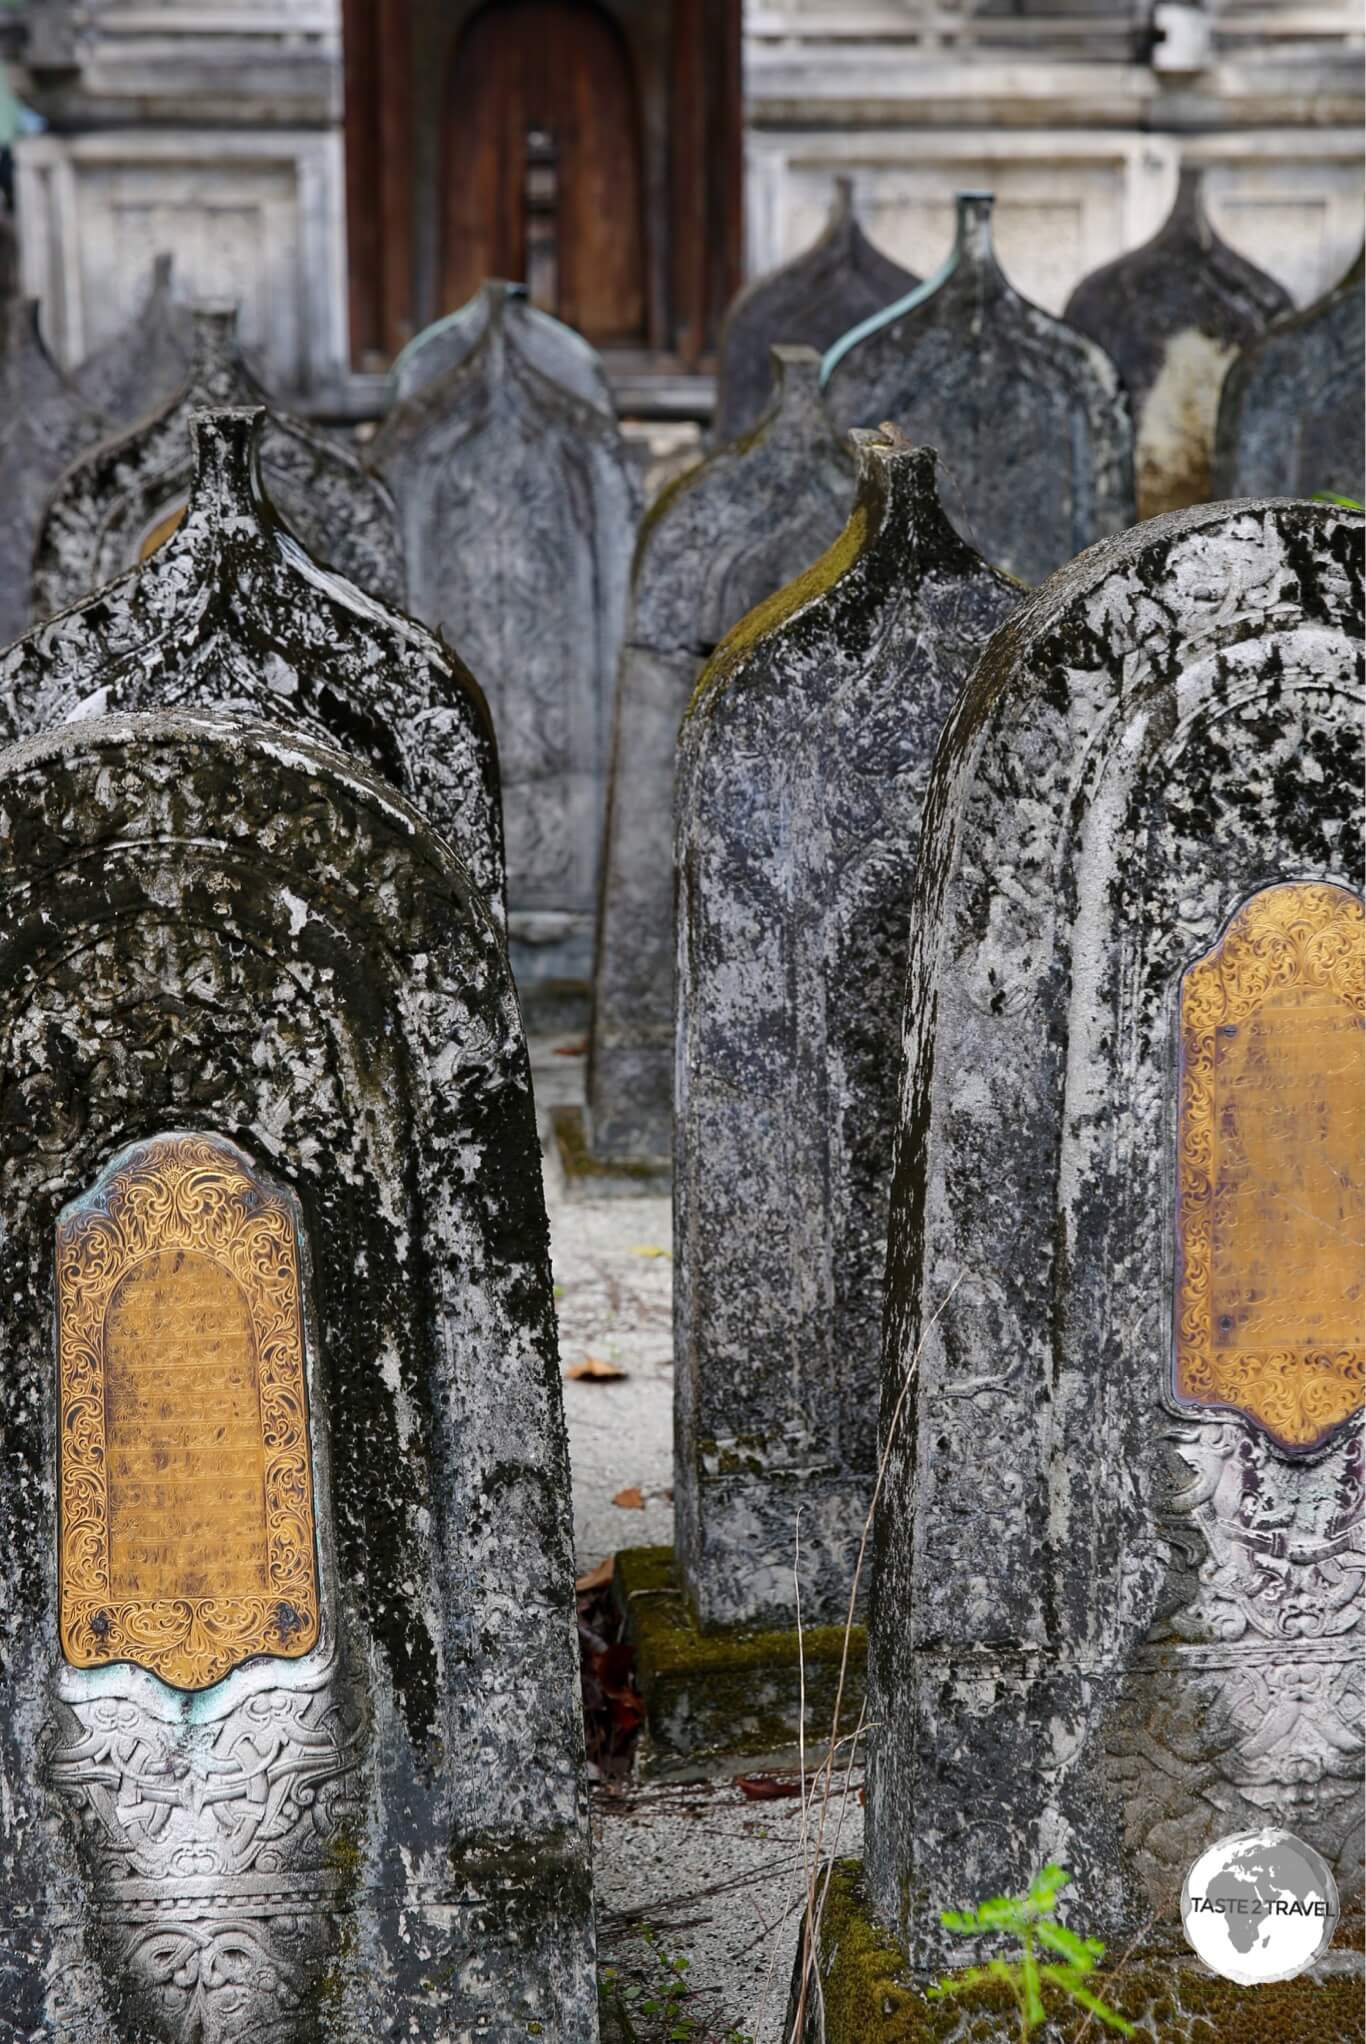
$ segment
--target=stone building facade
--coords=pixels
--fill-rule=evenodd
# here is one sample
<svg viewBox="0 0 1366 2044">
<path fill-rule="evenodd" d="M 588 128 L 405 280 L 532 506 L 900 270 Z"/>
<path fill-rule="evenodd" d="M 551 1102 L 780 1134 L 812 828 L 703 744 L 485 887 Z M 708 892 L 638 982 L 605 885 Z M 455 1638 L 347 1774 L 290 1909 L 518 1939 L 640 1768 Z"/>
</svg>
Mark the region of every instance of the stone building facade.
<svg viewBox="0 0 1366 2044">
<path fill-rule="evenodd" d="M 1151 235 L 1170 207 L 1181 163 L 1203 165 L 1215 227 L 1306 304 L 1347 269 L 1361 237 L 1361 17 L 1348 0 L 840 0 L 673 0 L 668 10 L 570 0 L 526 10 L 526 0 L 496 0 L 503 64 L 519 15 L 563 13 L 566 38 L 614 35 L 634 94 L 649 317 L 610 369 L 628 408 L 704 413 L 719 291 L 737 276 L 743 152 L 744 273 L 762 272 L 817 237 L 838 175 L 847 173 L 872 238 L 918 275 L 931 274 L 951 246 L 953 192 L 967 186 L 995 189 L 1001 260 L 1018 288 L 1055 313 L 1083 274 Z M 155 253 L 172 251 L 181 292 L 241 300 L 243 334 L 273 390 L 336 413 L 379 409 L 378 370 L 404 331 L 404 278 L 360 277 L 365 264 L 394 266 L 411 228 L 420 250 L 436 156 L 410 139 L 381 96 L 361 123 L 368 83 L 423 11 L 398 0 L 19 0 L 4 29 L 18 93 L 49 125 L 15 147 L 23 289 L 39 297 L 51 346 L 69 366 L 125 324 L 143 297 Z M 707 205 L 686 213 L 652 167 L 688 152 L 706 174 Z M 528 264 L 544 258 L 545 166 L 526 161 Z M 577 219 L 561 178 L 558 277 L 572 273 Z M 449 307 L 422 299 L 423 266 L 414 259 L 412 327 Z M 734 241 L 729 273 L 715 270 L 714 249 Z M 743 103 L 732 75 L 743 55 Z"/>
</svg>

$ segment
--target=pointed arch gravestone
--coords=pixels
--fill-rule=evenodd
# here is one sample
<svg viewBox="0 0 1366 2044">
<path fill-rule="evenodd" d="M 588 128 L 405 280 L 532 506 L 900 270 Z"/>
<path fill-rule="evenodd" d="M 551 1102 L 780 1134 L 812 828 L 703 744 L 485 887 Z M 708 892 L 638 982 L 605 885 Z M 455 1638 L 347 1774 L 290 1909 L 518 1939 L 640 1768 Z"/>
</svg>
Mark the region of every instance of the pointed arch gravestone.
<svg viewBox="0 0 1366 2044">
<path fill-rule="evenodd" d="M 456 848 L 497 921 L 504 917 L 504 878 L 496 748 L 483 695 L 456 655 L 421 627 L 316 564 L 283 526 L 265 492 L 257 457 L 270 432 L 269 414 L 259 407 L 195 413 L 188 428 L 194 466 L 183 521 L 147 561 L 16 643 L 0 660 L 0 741 L 11 742 L 67 721 L 114 712 L 201 708 L 284 725 L 351 752 L 410 797 L 431 825 Z"/>
<path fill-rule="evenodd" d="M 1275 495 L 1312 496 L 1324 492 L 1366 502 L 1366 407 L 1363 403 L 1362 361 L 1366 350 L 1366 280 L 1362 255 L 1335 288 L 1305 310 L 1279 320 L 1242 350 L 1223 381 L 1214 440 L 1213 487 L 1216 496 Z"/>
<path fill-rule="evenodd" d="M 815 1626 L 843 1621 L 873 1481 L 886 1204 L 897 1099 L 908 902 L 916 869 L 921 802 L 943 717 L 989 635 L 1023 592 L 981 560 L 949 525 L 936 494 L 936 456 L 892 436 L 865 436 L 858 496 L 845 533 L 813 569 L 741 623 L 704 672 L 681 734 L 676 836 L 678 983 L 675 1197 L 676 1534 L 678 1575 L 702 1626 L 793 1626 L 795 1522 L 801 1510 L 802 1620 Z"/>
<path fill-rule="evenodd" d="M 396 512 L 386 490 L 337 441 L 271 405 L 241 356 L 235 307 L 196 308 L 193 313 L 194 343 L 190 372 L 174 397 L 123 435 L 104 441 L 71 466 L 51 496 L 34 553 L 31 616 L 36 623 L 86 596 L 155 550 L 182 516 L 193 473 L 191 420 L 198 410 L 236 406 L 267 406 L 260 458 L 268 489 L 290 529 L 314 556 L 384 602 L 403 603 L 405 581 Z"/>
<path fill-rule="evenodd" d="M 726 314 L 718 344 L 717 399 L 712 434 L 715 443 L 726 446 L 752 429 L 768 407 L 773 389 L 772 347 L 779 344 L 810 345 L 823 352 L 860 321 L 907 295 L 921 280 L 882 252 L 865 236 L 855 211 L 853 178 L 838 176 L 827 224 L 815 243 L 784 265 L 751 281 L 737 295 Z"/>
<path fill-rule="evenodd" d="M 52 359 L 41 337 L 38 301 L 13 299 L 0 308 L 0 642 L 7 646 L 29 623 L 31 561 L 49 492 L 69 462 L 99 437 L 105 424 Z"/>
<path fill-rule="evenodd" d="M 133 716 L 69 725 L 0 754 L 0 1000 L 4 1333 L 0 1724 L 6 1819 L 0 1874 L 0 1967 L 14 2033 L 81 2044 L 287 2044 L 323 2034 L 334 2039 L 597 2036 L 583 1750 L 574 1646 L 568 1477 L 539 1156 L 527 1052 L 501 938 L 457 858 L 400 795 L 306 735 L 223 719 Z"/>
<path fill-rule="evenodd" d="M 633 578 L 632 605 L 618 688 L 600 896 L 588 1070 L 587 1140 L 594 1163 L 668 1168 L 672 1147 L 673 986 L 673 792 L 678 728 L 702 665 L 740 618 L 818 558 L 845 523 L 854 488 L 854 455 L 829 421 L 818 388 L 819 358 L 807 348 L 775 348 L 775 397 L 759 430 L 733 448 L 723 449 L 678 480 L 652 508 L 643 524 Z M 571 1166 L 580 1155 L 570 1133 L 562 1147 Z"/>
<path fill-rule="evenodd" d="M 126 428 L 174 398 L 190 371 L 194 346 L 193 318 L 189 308 L 173 296 L 173 258 L 165 253 L 156 256 L 149 295 L 136 318 L 83 360 L 72 375 L 84 398 L 109 421 L 111 430 Z"/>
<path fill-rule="evenodd" d="M 913 909 L 902 1121 L 892 1193 L 882 1417 L 888 1457 L 878 1516 L 870 1649 L 867 1903 L 908 1964 L 907 1989 L 964 1960 L 937 1912 L 1023 1889 L 1043 1862 L 1062 1859 L 1073 1875 L 1071 1922 L 1109 1942 L 1116 2004 L 1156 2037 L 1244 2034 L 1248 2001 L 1180 1956 L 1182 1883 L 1198 1852 L 1227 1834 L 1281 1824 L 1335 1865 L 1349 1913 L 1360 1879 L 1363 918 L 1360 898 L 1363 524 L 1359 514 L 1285 500 L 1202 507 L 1143 524 L 1052 578 L 995 637 L 947 726 L 929 791 Z M 1360 2027 L 1360 1981 L 1301 1979 L 1278 2007 L 1276 2035 L 1305 2044 Z M 842 1962 L 826 1942 L 828 2003 Z"/>
<path fill-rule="evenodd" d="M 1181 171 L 1172 213 L 1152 239 L 1083 279 L 1070 296 L 1063 318 L 1102 347 L 1115 363 L 1127 389 L 1134 415 L 1137 504 L 1142 519 L 1209 499 L 1211 492 L 1211 462 L 1220 388 L 1235 354 L 1294 307 L 1288 293 L 1273 279 L 1227 245 L 1214 230 L 1203 203 L 1203 172 L 1186 166 Z"/>
<path fill-rule="evenodd" d="M 526 284 L 487 278 L 473 299 L 416 335 L 395 358 L 389 373 L 390 404 L 413 397 L 468 358 L 485 332 L 491 317 L 500 316 L 528 360 L 548 379 L 564 386 L 610 419 L 615 419 L 615 407 L 601 357 L 574 329 L 531 304 Z"/>
<path fill-rule="evenodd" d="M 468 354 L 390 411 L 367 452 L 370 466 L 392 488 L 402 520 L 413 610 L 461 649 L 488 695 L 499 743 L 507 847 L 509 934 L 514 971 L 521 985 L 589 979 L 613 687 L 622 637 L 638 502 L 633 467 L 615 419 L 542 371 L 547 357 L 516 302 L 497 292 L 484 294 L 481 333 Z"/>
<path fill-rule="evenodd" d="M 1007 281 L 992 251 L 990 193 L 960 193 L 957 199 L 957 243 L 945 266 L 919 289 L 845 335 L 824 357 L 823 380 L 832 416 L 845 427 L 863 427 L 890 420 L 912 439 L 939 449 L 944 504 L 956 527 L 989 561 L 1026 581 L 1034 583 L 1091 543 L 1126 527 L 1134 516 L 1131 421 L 1115 366 L 1093 342 L 1024 299 Z"/>
</svg>

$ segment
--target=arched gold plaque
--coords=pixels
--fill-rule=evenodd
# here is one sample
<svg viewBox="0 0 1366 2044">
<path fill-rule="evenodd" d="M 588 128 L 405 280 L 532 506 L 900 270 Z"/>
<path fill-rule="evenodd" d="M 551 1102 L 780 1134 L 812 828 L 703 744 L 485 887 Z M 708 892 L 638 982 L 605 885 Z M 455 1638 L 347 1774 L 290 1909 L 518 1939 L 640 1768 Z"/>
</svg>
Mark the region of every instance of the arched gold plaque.
<svg viewBox="0 0 1366 2044">
<path fill-rule="evenodd" d="M 1366 1144 L 1366 915 L 1356 895 L 1329 883 L 1286 883 L 1259 892 L 1237 912 L 1220 943 L 1188 969 L 1181 984 L 1175 1348 L 1175 1392 L 1181 1402 L 1228 1407 L 1244 1414 L 1285 1450 L 1312 1450 L 1362 1404 L 1366 1333 L 1363 1317 L 1363 1149 Z"/>
<path fill-rule="evenodd" d="M 225 1139 L 173 1133 L 126 1150 L 57 1223 L 57 1268 L 60 1459 L 59 1621 L 63 1653 L 77 1667 L 132 1661 L 179 1689 L 202 1690 L 255 1654 L 301 1656 L 319 1637 L 319 1609 L 302 1330 L 299 1240 L 293 1206 Z"/>
</svg>

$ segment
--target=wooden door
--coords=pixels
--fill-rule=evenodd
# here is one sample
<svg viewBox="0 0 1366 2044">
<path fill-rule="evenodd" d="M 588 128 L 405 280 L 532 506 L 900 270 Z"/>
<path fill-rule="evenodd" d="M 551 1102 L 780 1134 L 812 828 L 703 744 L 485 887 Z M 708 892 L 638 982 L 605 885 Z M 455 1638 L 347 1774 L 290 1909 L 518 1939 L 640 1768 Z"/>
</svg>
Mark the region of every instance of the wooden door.
<svg viewBox="0 0 1366 2044">
<path fill-rule="evenodd" d="M 589 0 L 496 0 L 472 18 L 455 45 L 446 82 L 441 285 L 444 312 L 467 302 L 487 275 L 527 281 L 534 301 L 598 344 L 644 340 L 646 305 L 639 106 L 628 53 L 616 23 Z"/>
</svg>

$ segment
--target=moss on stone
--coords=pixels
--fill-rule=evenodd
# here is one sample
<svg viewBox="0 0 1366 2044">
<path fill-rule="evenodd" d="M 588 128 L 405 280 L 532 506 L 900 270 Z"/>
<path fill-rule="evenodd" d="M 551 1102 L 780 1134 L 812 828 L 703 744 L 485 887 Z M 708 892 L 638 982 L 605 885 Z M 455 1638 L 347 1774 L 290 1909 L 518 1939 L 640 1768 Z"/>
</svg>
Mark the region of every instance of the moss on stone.
<svg viewBox="0 0 1366 2044">
<path fill-rule="evenodd" d="M 819 1956 L 826 2044 L 1015 2044 L 1019 2033 L 1014 2001 L 1006 1985 L 993 1983 L 962 1996 L 932 2001 L 911 1977 L 903 1952 L 874 1916 L 865 1894 L 859 1862 L 843 1861 L 833 1869 L 822 1915 Z M 1147 1959 L 1095 1974 L 1094 1990 L 1137 2026 L 1149 2044 L 1363 2044 L 1362 1983 L 1357 1973 L 1293 1980 L 1246 1990 L 1186 1963 Z M 1035 2037 L 1032 2044 L 1077 2044 L 1109 2034 L 1083 2010 L 1061 2009 Z M 1359 1931 L 1346 1934 L 1350 1950 Z"/>
<path fill-rule="evenodd" d="M 771 1630 L 699 1630 L 677 1577 L 671 1546 L 628 1549 L 616 1555 L 614 1590 L 635 1655 L 652 1747 L 660 1760 L 726 1753 L 770 1753 L 796 1744 L 801 1726 L 803 1685 L 806 1705 L 805 1737 L 815 1741 L 829 1735 L 846 1644 L 840 1625 L 805 1628 Z M 855 1725 L 865 1689 L 866 1630 L 859 1625 L 851 1629 L 840 1709 L 842 1730 Z"/>
</svg>

